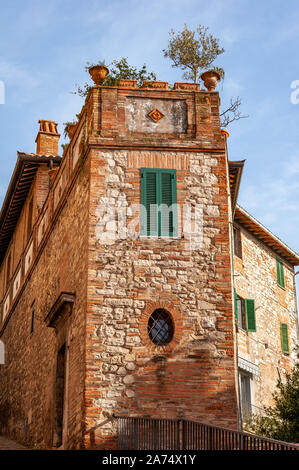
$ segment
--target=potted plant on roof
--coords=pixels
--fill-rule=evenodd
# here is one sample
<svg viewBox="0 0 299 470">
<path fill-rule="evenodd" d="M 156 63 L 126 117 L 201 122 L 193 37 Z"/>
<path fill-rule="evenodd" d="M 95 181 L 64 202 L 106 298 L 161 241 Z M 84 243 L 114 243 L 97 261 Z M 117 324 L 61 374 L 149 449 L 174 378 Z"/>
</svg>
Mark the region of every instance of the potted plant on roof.
<svg viewBox="0 0 299 470">
<path fill-rule="evenodd" d="M 208 91 L 214 91 L 217 85 L 219 80 L 224 78 L 224 70 L 213 66 L 214 62 L 225 51 L 220 45 L 219 40 L 209 33 L 208 27 L 202 25 L 198 25 L 195 30 L 190 30 L 185 23 L 184 30 L 176 32 L 171 30 L 167 49 L 163 50 L 164 56 L 172 61 L 172 66 L 181 68 L 184 72 L 184 78 L 193 82 L 190 89 L 188 84 L 180 83 L 175 86 L 175 89 L 189 89 L 199 90 L 198 80 L 200 76 L 204 81 Z M 220 113 L 222 127 L 226 127 L 232 122 L 249 116 L 242 116 L 239 109 L 241 101 L 238 96 L 236 99 L 232 99 L 229 107 Z"/>
<path fill-rule="evenodd" d="M 68 122 L 64 123 L 65 128 L 64 129 L 64 134 L 65 138 L 67 135 L 71 141 L 76 129 L 77 121 L 71 121 L 73 122 Z"/>
<path fill-rule="evenodd" d="M 212 69 L 205 72 L 201 74 L 200 78 L 204 81 L 204 84 L 208 91 L 214 91 L 217 86 L 218 82 L 223 78 L 224 74 L 224 72 L 222 68 L 216 67 Z"/>
<path fill-rule="evenodd" d="M 105 61 L 101 61 L 97 63 L 97 64 L 89 66 L 88 70 L 94 83 L 99 86 L 100 85 L 104 82 L 109 72 L 109 68 L 105 65 Z"/>
</svg>

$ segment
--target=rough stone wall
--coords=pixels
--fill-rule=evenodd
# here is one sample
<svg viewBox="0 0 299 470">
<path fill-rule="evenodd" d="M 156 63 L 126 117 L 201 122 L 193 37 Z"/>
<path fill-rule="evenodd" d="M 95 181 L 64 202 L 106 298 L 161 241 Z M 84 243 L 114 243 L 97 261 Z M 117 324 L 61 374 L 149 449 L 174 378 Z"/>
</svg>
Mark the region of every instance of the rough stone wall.
<svg viewBox="0 0 299 470">
<path fill-rule="evenodd" d="M 294 269 L 288 262 L 284 260 L 285 288 L 280 287 L 277 282 L 276 265 L 276 254 L 246 230 L 239 226 L 241 230 L 242 250 L 242 260 L 234 255 L 235 281 L 236 292 L 240 297 L 254 299 L 256 312 L 256 332 L 248 332 L 238 328 L 238 355 L 258 366 L 260 375 L 253 374 L 253 411 L 258 412 L 260 407 L 269 406 L 272 400 L 272 395 L 280 375 L 282 380 L 286 372 L 290 372 L 295 358 L 294 350 L 297 340 L 297 319 L 296 300 L 294 286 Z M 280 323 L 288 323 L 290 356 L 283 354 L 281 347 Z"/>
<path fill-rule="evenodd" d="M 86 406 L 87 428 L 100 423 L 113 413 L 131 416 L 195 419 L 204 422 L 231 427 L 237 427 L 237 409 L 234 370 L 234 349 L 228 219 L 226 165 L 225 155 L 205 152 L 129 151 L 102 151 L 94 149 L 91 153 L 90 237 L 89 254 L 89 281 L 87 323 L 87 355 Z M 159 239 L 143 238 L 110 240 L 103 231 L 113 232 L 116 223 L 100 210 L 105 203 L 111 208 L 120 200 L 129 205 L 140 202 L 140 167 L 177 168 L 178 204 L 200 204 L 203 209 L 203 238 L 201 248 L 190 251 L 188 241 L 181 237 L 174 239 Z M 148 337 L 147 326 L 149 317 L 156 308 L 164 308 L 172 315 L 175 325 L 175 334 L 171 343 L 164 347 L 154 345 Z M 108 424 L 97 432 L 97 443 L 105 448 L 111 446 L 110 438 L 113 433 L 113 424 Z"/>
<path fill-rule="evenodd" d="M 0 366 L 0 431 L 14 439 L 35 446 L 43 448 L 51 447 L 53 434 L 55 381 L 57 353 L 57 338 L 54 328 L 47 327 L 44 320 L 61 292 L 71 292 L 75 294 L 75 300 L 70 320 L 71 324 L 69 334 L 68 390 L 66 402 L 68 432 L 66 446 L 70 448 L 77 448 L 81 445 L 84 419 L 83 395 L 85 366 L 84 358 L 85 350 L 85 323 L 87 272 L 86 261 L 88 216 L 87 206 L 88 200 L 88 172 L 82 169 L 65 202 L 43 241 L 44 246 L 40 250 L 21 289 L 15 308 L 9 313 L 10 317 L 2 331 L 1 339 L 5 345 L 5 365 Z M 34 309 L 34 331 L 31 335 L 31 316 Z"/>
</svg>

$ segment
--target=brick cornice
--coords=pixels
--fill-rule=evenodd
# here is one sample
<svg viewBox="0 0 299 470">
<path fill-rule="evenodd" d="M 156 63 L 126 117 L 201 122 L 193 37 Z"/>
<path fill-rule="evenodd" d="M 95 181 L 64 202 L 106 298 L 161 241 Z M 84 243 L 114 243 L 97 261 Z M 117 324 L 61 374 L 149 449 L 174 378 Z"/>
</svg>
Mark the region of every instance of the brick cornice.
<svg viewBox="0 0 299 470">
<path fill-rule="evenodd" d="M 89 142 L 87 145 L 88 151 L 94 149 L 109 150 L 107 151 L 116 150 L 124 150 L 157 151 L 183 152 L 202 153 L 215 153 L 225 155 L 225 148 L 213 148 L 196 146 L 190 148 L 177 145 L 177 142 L 174 146 L 152 145 L 142 145 L 138 144 L 134 145 L 126 143 L 113 144 L 105 143 L 93 142 Z"/>
</svg>

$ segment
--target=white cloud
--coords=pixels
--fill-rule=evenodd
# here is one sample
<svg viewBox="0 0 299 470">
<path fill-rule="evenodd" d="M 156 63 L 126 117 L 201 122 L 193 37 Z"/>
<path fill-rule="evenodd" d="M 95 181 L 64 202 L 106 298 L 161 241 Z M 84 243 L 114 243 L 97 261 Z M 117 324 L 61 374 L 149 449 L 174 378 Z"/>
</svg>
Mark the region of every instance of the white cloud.
<svg viewBox="0 0 299 470">
<path fill-rule="evenodd" d="M 17 63 L 4 60 L 0 60 L 0 79 L 4 82 L 6 91 L 6 104 L 11 99 L 20 106 L 29 102 L 32 101 L 32 91 L 38 89 L 42 82 L 42 72 L 33 71 Z"/>
<path fill-rule="evenodd" d="M 299 155 L 295 156 L 293 156 L 290 160 L 285 163 L 285 170 L 284 168 L 285 176 L 289 178 L 299 176 Z"/>
</svg>

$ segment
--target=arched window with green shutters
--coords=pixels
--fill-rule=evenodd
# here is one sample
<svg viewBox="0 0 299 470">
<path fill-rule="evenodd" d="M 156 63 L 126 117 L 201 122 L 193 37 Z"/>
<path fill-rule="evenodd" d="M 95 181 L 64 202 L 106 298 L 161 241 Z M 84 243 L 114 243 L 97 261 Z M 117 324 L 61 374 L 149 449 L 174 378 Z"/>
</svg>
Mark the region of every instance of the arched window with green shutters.
<svg viewBox="0 0 299 470">
<path fill-rule="evenodd" d="M 141 168 L 141 234 L 145 236 L 177 236 L 177 199 L 176 170 L 172 169 L 161 169 Z"/>
</svg>

